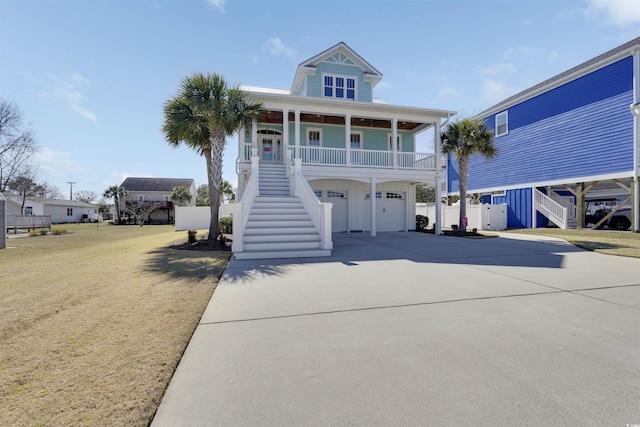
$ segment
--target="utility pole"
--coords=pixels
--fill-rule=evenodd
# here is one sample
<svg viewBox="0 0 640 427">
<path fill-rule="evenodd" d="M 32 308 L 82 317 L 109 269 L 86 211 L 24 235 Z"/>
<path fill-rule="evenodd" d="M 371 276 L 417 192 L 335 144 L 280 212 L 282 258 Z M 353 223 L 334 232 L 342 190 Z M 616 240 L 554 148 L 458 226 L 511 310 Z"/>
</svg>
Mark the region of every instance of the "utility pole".
<svg viewBox="0 0 640 427">
<path fill-rule="evenodd" d="M 73 184 L 77 183 L 75 182 L 68 181 L 67 183 L 70 184 L 70 200 L 73 200 L 72 192 L 73 188 Z"/>
</svg>

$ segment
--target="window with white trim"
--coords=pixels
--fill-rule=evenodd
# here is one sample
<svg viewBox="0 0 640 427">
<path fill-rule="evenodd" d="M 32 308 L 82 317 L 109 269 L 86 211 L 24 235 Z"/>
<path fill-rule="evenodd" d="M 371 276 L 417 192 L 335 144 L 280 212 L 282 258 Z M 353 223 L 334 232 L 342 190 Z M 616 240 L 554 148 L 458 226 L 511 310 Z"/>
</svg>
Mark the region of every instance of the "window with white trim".
<svg viewBox="0 0 640 427">
<path fill-rule="evenodd" d="M 309 147 L 313 146 L 318 147 L 322 145 L 321 142 L 321 130 L 317 129 L 309 129 L 307 133 L 307 142 Z"/>
<path fill-rule="evenodd" d="M 401 193 L 387 192 L 386 194 L 386 198 L 389 199 L 403 199 L 403 195 Z"/>
<path fill-rule="evenodd" d="M 508 133 L 508 111 L 501 112 L 503 113 L 496 114 L 495 119 L 495 137 L 499 136 L 504 135 Z"/>
<path fill-rule="evenodd" d="M 73 216 L 73 208 L 67 208 L 67 216 Z"/>
<path fill-rule="evenodd" d="M 164 196 L 164 201 L 167 202 L 169 201 L 169 196 L 167 195 Z"/>
<path fill-rule="evenodd" d="M 327 198 L 336 198 L 343 199 L 345 198 L 345 194 L 343 192 L 333 191 L 327 191 Z"/>
<path fill-rule="evenodd" d="M 144 195 L 138 195 L 138 201 L 140 202 L 144 201 Z"/>
<path fill-rule="evenodd" d="M 356 79 L 352 77 L 336 75 L 323 75 L 323 92 L 325 97 L 339 98 L 340 99 L 355 100 L 356 94 Z"/>
<path fill-rule="evenodd" d="M 382 192 L 376 192 L 376 199 L 382 199 Z M 365 200 L 367 200 L 371 199 L 371 193 L 366 193 L 365 196 Z"/>
<path fill-rule="evenodd" d="M 322 191 L 318 190 L 319 191 L 314 191 L 315 194 L 317 198 L 322 198 Z"/>
<path fill-rule="evenodd" d="M 33 215 L 33 207 L 30 206 L 26 206 L 25 208 L 24 215 Z"/>
</svg>

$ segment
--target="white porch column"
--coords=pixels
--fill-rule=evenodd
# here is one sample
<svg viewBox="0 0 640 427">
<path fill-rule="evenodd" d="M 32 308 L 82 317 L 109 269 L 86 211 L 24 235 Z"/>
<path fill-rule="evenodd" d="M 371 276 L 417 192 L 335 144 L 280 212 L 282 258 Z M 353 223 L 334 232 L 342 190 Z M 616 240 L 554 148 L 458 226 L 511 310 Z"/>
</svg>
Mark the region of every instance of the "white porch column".
<svg viewBox="0 0 640 427">
<path fill-rule="evenodd" d="M 258 136 L 257 130 L 258 132 L 257 125 L 257 118 L 253 118 L 252 121 L 252 139 L 251 137 L 252 145 L 252 150 L 251 148 L 252 154 L 251 152 L 252 157 L 258 156 Z"/>
<path fill-rule="evenodd" d="M 640 232 L 640 183 L 639 179 L 640 173 L 640 51 L 636 51 L 633 56 L 633 103 L 630 107 L 633 115 L 634 124 L 633 131 L 634 149 L 633 156 L 634 154 L 633 174 L 632 179 L 634 184 L 633 188 L 632 205 L 632 230 L 637 233 Z"/>
<path fill-rule="evenodd" d="M 345 129 L 346 161 L 346 165 L 349 166 L 351 165 L 351 141 L 350 143 L 351 137 L 351 116 L 350 114 L 346 114 L 345 119 Z"/>
<path fill-rule="evenodd" d="M 283 157 L 288 165 L 290 161 L 288 157 L 289 139 L 289 133 L 288 116 L 289 110 L 284 108 L 283 113 L 283 130 L 282 134 L 283 138 L 282 145 Z"/>
<path fill-rule="evenodd" d="M 436 169 L 435 196 L 435 216 L 434 229 L 435 235 L 442 235 L 442 210 L 441 197 L 442 199 L 441 190 L 442 170 L 441 159 L 442 157 L 440 153 L 441 149 L 441 141 L 440 137 L 441 133 L 441 126 L 440 122 L 435 122 L 434 131 L 435 132 L 434 139 L 434 149 L 436 157 L 435 164 Z"/>
<path fill-rule="evenodd" d="M 392 162 L 393 168 L 397 168 L 398 164 L 398 146 L 397 141 L 398 137 L 397 126 L 397 119 L 393 117 L 392 122 L 392 144 L 393 158 Z"/>
<path fill-rule="evenodd" d="M 300 110 L 295 110 L 295 147 L 295 158 L 300 158 Z"/>
<path fill-rule="evenodd" d="M 371 236 L 374 237 L 376 236 L 377 227 L 376 220 L 377 216 L 376 207 L 376 200 L 377 202 L 376 193 L 376 178 L 372 176 L 371 181 Z"/>
<path fill-rule="evenodd" d="M 238 130 L 238 158 L 242 161 L 246 161 L 246 154 L 244 151 L 244 147 L 245 127 L 241 125 Z"/>
</svg>

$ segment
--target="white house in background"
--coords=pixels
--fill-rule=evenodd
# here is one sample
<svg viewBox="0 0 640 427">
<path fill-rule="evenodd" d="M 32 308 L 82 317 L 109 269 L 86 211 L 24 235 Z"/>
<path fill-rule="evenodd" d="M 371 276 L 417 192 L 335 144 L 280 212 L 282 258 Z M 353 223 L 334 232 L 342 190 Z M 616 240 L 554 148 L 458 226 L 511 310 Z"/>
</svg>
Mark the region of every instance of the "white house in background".
<svg viewBox="0 0 640 427">
<path fill-rule="evenodd" d="M 42 198 L 27 198 L 24 205 L 24 211 L 21 211 L 22 201 L 22 196 L 6 195 L 6 215 L 51 215 L 51 224 L 62 223 L 73 223 L 85 221 L 94 221 L 99 220 L 98 207 L 89 203 L 73 200 L 65 200 Z"/>
<path fill-rule="evenodd" d="M 166 178 L 151 178 L 129 177 L 122 182 L 121 186 L 126 189 L 128 194 L 125 198 L 124 203 L 133 204 L 149 202 L 158 202 L 158 207 L 151 214 L 147 221 L 151 223 L 173 223 L 175 219 L 175 214 L 174 205 L 189 206 L 195 206 L 196 202 L 196 187 L 194 179 Z M 179 202 L 170 198 L 174 188 L 179 186 L 183 186 L 187 188 L 192 196 L 190 201 Z M 125 209 L 123 204 L 120 209 Z"/>
<path fill-rule="evenodd" d="M 237 258 L 259 258 L 327 256 L 332 248 L 331 232 L 367 232 L 374 236 L 381 231 L 406 231 L 415 229 L 415 185 L 422 182 L 435 185 L 439 201 L 441 188 L 440 128 L 456 112 L 386 104 L 374 98 L 373 89 L 382 80 L 382 74 L 347 45 L 342 42 L 301 63 L 288 90 L 243 86 L 252 100 L 262 103 L 262 111 L 250 128 L 239 130 L 237 167 L 239 202 L 235 204 L 233 252 Z M 435 141 L 430 152 L 416 152 L 416 136 L 423 132 L 429 132 Z M 437 231 L 441 225 L 438 216 L 435 220 Z"/>
</svg>

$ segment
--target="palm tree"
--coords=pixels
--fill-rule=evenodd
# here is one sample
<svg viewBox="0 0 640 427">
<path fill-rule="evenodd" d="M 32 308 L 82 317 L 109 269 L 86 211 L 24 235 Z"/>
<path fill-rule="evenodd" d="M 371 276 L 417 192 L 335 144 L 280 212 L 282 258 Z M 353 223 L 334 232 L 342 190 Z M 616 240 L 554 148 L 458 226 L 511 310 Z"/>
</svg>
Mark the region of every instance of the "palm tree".
<svg viewBox="0 0 640 427">
<path fill-rule="evenodd" d="M 484 121 L 480 119 L 463 118 L 451 123 L 441 134 L 441 149 L 444 154 L 452 154 L 458 162 L 459 168 L 458 172 L 459 176 L 460 206 L 459 229 L 464 232 L 467 226 L 463 226 L 463 220 L 466 216 L 466 197 L 469 161 L 471 155 L 478 154 L 488 159 L 494 157 L 497 151 L 494 142 L 493 131 L 487 127 Z"/>
<path fill-rule="evenodd" d="M 192 195 L 187 187 L 183 186 L 177 186 L 173 188 L 173 191 L 170 197 L 172 199 L 178 201 L 179 205 L 182 205 L 185 201 L 190 202 L 192 198 Z"/>
<path fill-rule="evenodd" d="M 225 180 L 222 183 L 221 188 L 221 192 L 224 200 L 222 200 L 221 199 L 221 204 L 223 201 L 225 202 L 229 202 L 233 200 L 235 200 L 235 195 L 234 190 L 232 185 L 229 181 Z"/>
<path fill-rule="evenodd" d="M 114 199 L 114 204 L 116 209 L 117 219 L 117 224 L 121 223 L 121 217 L 120 200 L 125 197 L 128 193 L 126 189 L 121 186 L 115 185 L 110 187 L 103 193 L 103 197 L 107 199 Z"/>
<path fill-rule="evenodd" d="M 248 98 L 248 94 L 237 86 L 231 88 L 218 73 L 209 74 L 197 73 L 187 77 L 182 81 L 178 94 L 164 104 L 164 124 L 162 129 L 169 144 L 176 148 L 183 143 L 205 157 L 207 168 L 211 216 L 208 239 L 212 245 L 217 235 L 218 219 L 222 180 L 222 160 L 226 137 L 232 135 L 240 125 L 248 126 L 259 113 L 260 104 L 251 102 Z"/>
</svg>

